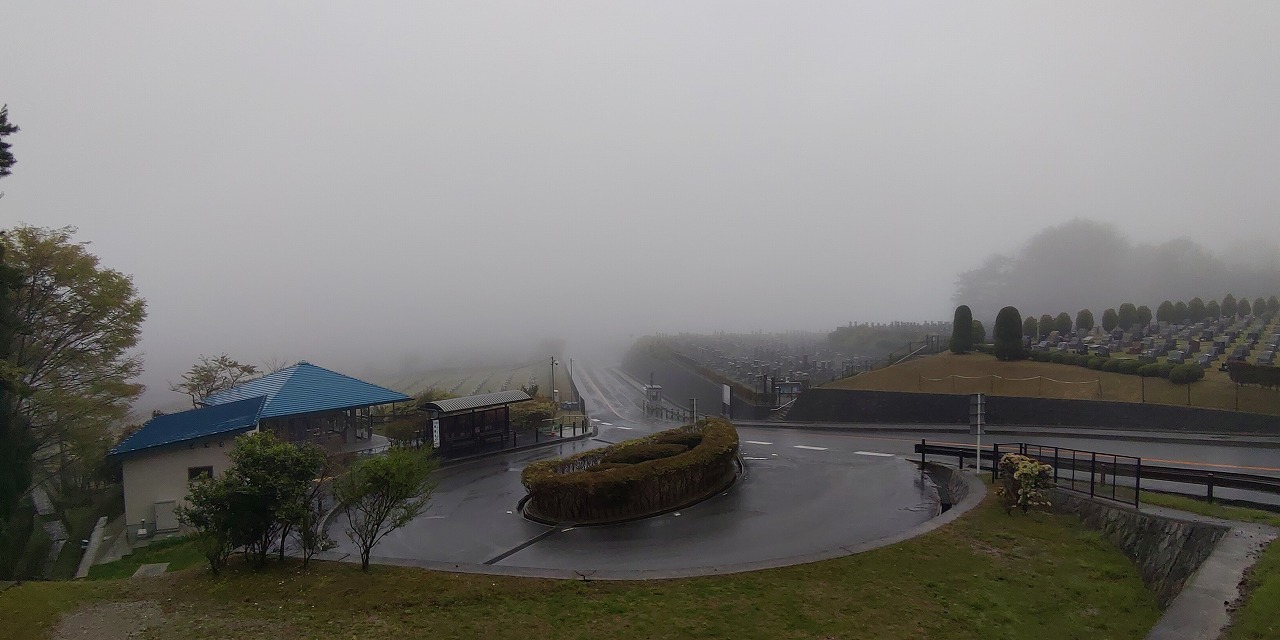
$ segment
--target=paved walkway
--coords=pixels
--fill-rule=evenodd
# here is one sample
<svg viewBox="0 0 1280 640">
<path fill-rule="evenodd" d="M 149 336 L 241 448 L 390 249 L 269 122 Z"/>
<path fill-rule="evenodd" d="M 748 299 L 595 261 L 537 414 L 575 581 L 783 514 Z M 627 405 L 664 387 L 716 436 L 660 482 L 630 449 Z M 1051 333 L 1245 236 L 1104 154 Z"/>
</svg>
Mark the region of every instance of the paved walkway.
<svg viewBox="0 0 1280 640">
<path fill-rule="evenodd" d="M 1141 511 L 1152 514 L 1232 527 L 1189 580 L 1147 636 L 1147 640 L 1217 640 L 1230 622 L 1229 610 L 1241 596 L 1239 586 L 1245 571 L 1257 561 L 1264 548 L 1280 534 L 1280 529 L 1264 525 L 1223 520 L 1155 506 L 1143 506 Z"/>
</svg>

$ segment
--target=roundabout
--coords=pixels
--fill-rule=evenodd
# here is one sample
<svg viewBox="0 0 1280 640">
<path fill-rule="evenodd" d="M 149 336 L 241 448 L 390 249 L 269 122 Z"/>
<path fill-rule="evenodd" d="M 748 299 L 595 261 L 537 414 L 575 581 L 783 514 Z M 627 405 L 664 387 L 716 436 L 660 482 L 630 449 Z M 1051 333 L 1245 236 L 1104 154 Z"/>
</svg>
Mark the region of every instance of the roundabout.
<svg viewBox="0 0 1280 640">
<path fill-rule="evenodd" d="M 902 456 L 874 451 L 843 451 L 818 435 L 753 428 L 741 430 L 742 473 L 730 487 L 696 504 L 646 518 L 614 524 L 586 526 L 542 524 L 522 517 L 520 505 L 526 494 L 520 475 L 529 463 L 578 454 L 677 425 L 648 425 L 611 415 L 597 438 L 481 459 L 445 469 L 426 513 L 388 536 L 373 550 L 373 563 L 403 565 L 451 571 L 564 578 L 643 579 L 722 574 L 803 563 L 855 553 L 904 540 L 939 526 L 978 502 L 984 490 L 972 477 L 970 497 L 943 515 L 935 480 Z M 347 543 L 324 555 L 332 559 L 350 559 L 354 551 Z M 330 523 L 331 533 L 341 542 L 342 516 Z"/>
</svg>

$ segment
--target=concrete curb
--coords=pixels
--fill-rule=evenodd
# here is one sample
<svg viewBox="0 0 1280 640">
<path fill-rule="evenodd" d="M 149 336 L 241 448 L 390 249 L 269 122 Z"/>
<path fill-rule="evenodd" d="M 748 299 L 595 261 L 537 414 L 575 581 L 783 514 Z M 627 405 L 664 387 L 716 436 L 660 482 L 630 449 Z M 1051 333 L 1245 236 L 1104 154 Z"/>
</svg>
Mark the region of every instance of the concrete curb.
<svg viewBox="0 0 1280 640">
<path fill-rule="evenodd" d="M 986 495 L 987 487 L 975 474 L 953 471 L 953 478 L 963 482 L 968 488 L 967 495 L 946 512 L 900 533 L 860 543 L 803 555 L 752 562 L 669 570 L 618 570 L 596 569 L 570 570 L 496 566 L 472 563 L 457 563 L 371 556 L 371 563 L 385 565 L 414 567 L 446 572 L 560 579 L 633 581 L 631 580 L 661 580 L 731 574 L 790 566 L 849 556 L 898 543 L 925 534 L 953 521 L 979 504 Z M 359 558 L 346 554 L 327 553 L 316 557 L 326 560 L 356 563 Z"/>
<path fill-rule="evenodd" d="M 75 575 L 75 579 L 81 579 L 87 577 L 90 569 L 93 565 L 98 555 L 98 552 L 103 540 L 104 533 L 108 520 L 107 516 L 102 516 L 97 521 L 89 539 L 89 543 L 80 560 L 77 571 Z"/>
</svg>

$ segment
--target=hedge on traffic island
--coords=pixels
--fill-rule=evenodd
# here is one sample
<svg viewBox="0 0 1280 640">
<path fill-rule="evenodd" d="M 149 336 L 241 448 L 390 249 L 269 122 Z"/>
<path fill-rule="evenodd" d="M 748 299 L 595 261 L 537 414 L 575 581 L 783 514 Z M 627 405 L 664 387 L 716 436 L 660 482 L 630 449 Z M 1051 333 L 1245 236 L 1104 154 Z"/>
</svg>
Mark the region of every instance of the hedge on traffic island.
<svg viewBox="0 0 1280 640">
<path fill-rule="evenodd" d="M 734 480 L 739 443 L 737 431 L 728 420 L 711 417 L 689 425 L 562 458 L 532 463 L 522 472 L 522 482 L 530 496 L 524 509 L 535 519 L 565 523 L 592 524 L 621 521 L 654 515 L 695 502 L 722 489 Z"/>
</svg>

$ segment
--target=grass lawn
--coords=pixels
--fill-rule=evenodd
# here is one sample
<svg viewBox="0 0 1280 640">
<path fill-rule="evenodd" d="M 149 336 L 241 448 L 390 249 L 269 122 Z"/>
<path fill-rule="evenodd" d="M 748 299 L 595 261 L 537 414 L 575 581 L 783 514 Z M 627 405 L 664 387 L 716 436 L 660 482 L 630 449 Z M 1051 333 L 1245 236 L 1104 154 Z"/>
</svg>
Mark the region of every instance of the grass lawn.
<svg viewBox="0 0 1280 640">
<path fill-rule="evenodd" d="M 1175 385 L 1163 378 L 1151 378 L 1094 370 L 1078 366 L 1026 360 L 1001 362 L 991 355 L 974 353 L 962 355 L 942 353 L 836 381 L 827 386 L 835 388 L 958 394 L 986 393 L 993 395 L 1079 399 L 1183 405 L 1234 410 L 1238 406 L 1241 411 L 1280 415 L 1280 392 L 1253 386 L 1238 387 L 1209 377 L 1191 385 Z"/>
<path fill-rule="evenodd" d="M 1154 596 L 1143 587 L 1132 564 L 1096 534 L 1083 528 L 1074 518 L 1043 513 L 1007 516 L 991 498 L 971 513 L 918 539 L 850 557 L 786 568 L 726 576 L 647 582 L 560 581 L 442 573 L 399 567 L 375 567 L 368 575 L 345 563 L 321 563 L 306 572 L 290 561 L 255 573 L 237 564 L 217 578 L 199 568 L 150 579 L 28 584 L 0 593 L 0 637 L 45 637 L 60 613 L 92 601 L 154 603 L 163 613 L 153 629 L 182 629 L 184 637 L 255 639 L 291 637 L 593 638 L 968 638 L 987 640 L 998 638 L 1142 638 L 1159 616 Z"/>
<path fill-rule="evenodd" d="M 184 537 L 175 537 L 157 541 L 136 550 L 130 555 L 114 562 L 100 564 L 90 568 L 88 577 L 93 580 L 129 578 L 141 565 L 160 562 L 170 562 L 169 571 L 177 571 L 205 565 L 205 560 L 192 541 Z"/>
</svg>

